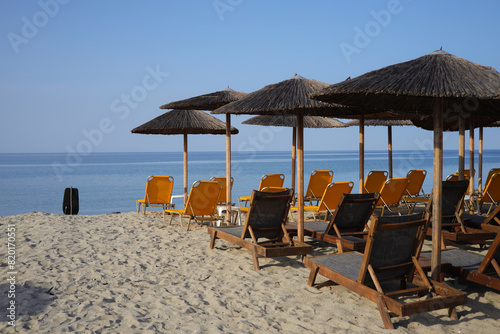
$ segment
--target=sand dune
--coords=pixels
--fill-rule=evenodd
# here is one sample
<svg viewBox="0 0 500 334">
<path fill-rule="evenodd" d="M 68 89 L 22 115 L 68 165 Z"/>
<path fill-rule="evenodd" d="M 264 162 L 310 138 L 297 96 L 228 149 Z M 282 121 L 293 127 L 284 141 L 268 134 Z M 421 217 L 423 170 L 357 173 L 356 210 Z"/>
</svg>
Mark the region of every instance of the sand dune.
<svg viewBox="0 0 500 334">
<path fill-rule="evenodd" d="M 160 215 L 149 213 L 145 216 L 136 212 L 90 216 L 69 216 L 36 212 L 14 216 L 0 217 L 1 231 L 6 231 L 9 224 L 16 227 L 15 298 L 6 298 L 9 287 L 6 242 L 2 242 L 0 253 L 3 258 L 0 269 L 2 290 L 0 332 L 15 332 L 6 315 L 10 300 L 16 300 L 15 330 L 22 333 L 235 333 L 492 333 L 500 331 L 500 296 L 498 292 L 474 285 L 468 287 L 468 304 L 458 309 L 461 318 L 458 322 L 448 318 L 444 310 L 400 319 L 394 332 L 385 330 L 375 304 L 340 286 L 329 287 L 318 290 L 307 286 L 308 271 L 297 257 L 261 259 L 262 270 L 254 272 L 250 252 L 219 240 L 214 250 L 208 250 L 209 238 L 205 227 L 196 227 L 189 232 L 177 225 L 165 226 Z M 316 252 L 335 252 L 335 248 L 315 247 Z"/>
</svg>

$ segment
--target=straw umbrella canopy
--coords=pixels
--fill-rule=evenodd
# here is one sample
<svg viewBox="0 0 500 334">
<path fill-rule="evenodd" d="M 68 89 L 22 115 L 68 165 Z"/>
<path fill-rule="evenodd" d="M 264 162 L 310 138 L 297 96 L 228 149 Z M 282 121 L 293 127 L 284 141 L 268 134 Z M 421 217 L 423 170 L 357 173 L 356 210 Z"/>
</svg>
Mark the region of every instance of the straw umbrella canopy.
<svg viewBox="0 0 500 334">
<path fill-rule="evenodd" d="M 228 87 L 224 90 L 218 91 L 193 97 L 187 99 L 171 102 L 164 105 L 160 106 L 160 109 L 188 109 L 207 110 L 211 111 L 216 109 L 226 104 L 240 99 L 248 95 L 247 93 L 236 91 Z"/>
<path fill-rule="evenodd" d="M 416 59 L 386 67 L 365 74 L 353 79 L 333 85 L 312 95 L 312 98 L 331 103 L 339 103 L 347 105 L 371 107 L 386 110 L 398 110 L 412 112 L 416 115 L 426 114 L 433 115 L 434 127 L 433 213 L 432 217 L 433 231 L 433 245 L 431 273 L 433 278 L 439 279 L 441 258 L 440 249 L 442 196 L 442 154 L 443 114 L 444 110 L 454 110 L 459 114 L 474 114 L 495 117 L 500 120 L 500 74 L 492 68 L 476 64 L 450 54 L 441 49 Z"/>
<path fill-rule="evenodd" d="M 181 133 L 184 137 L 184 151 L 183 155 L 184 171 L 184 205 L 187 200 L 187 177 L 188 173 L 187 168 L 187 162 L 188 134 L 205 134 L 222 135 L 226 134 L 226 124 L 215 117 L 199 110 L 178 110 L 174 109 L 163 114 L 131 130 L 132 133 L 147 134 L 175 135 Z M 239 132 L 237 128 L 231 127 L 231 133 L 236 134 Z"/>
<path fill-rule="evenodd" d="M 197 96 L 182 100 L 171 102 L 160 107 L 160 109 L 188 109 L 207 110 L 212 111 L 228 103 L 238 100 L 247 95 L 247 93 L 236 91 L 228 87 L 226 89 Z M 227 207 L 226 209 L 228 220 L 231 216 L 231 140 L 230 136 L 231 132 L 231 121 L 230 116 L 228 113 L 226 116 L 226 189 Z"/>
<path fill-rule="evenodd" d="M 266 86 L 260 90 L 256 91 L 237 101 L 228 104 L 213 111 L 212 114 L 236 114 L 279 115 L 297 115 L 297 180 L 298 188 L 297 192 L 298 198 L 298 236 L 299 242 L 304 240 L 303 224 L 304 222 L 304 203 L 303 199 L 304 191 L 304 179 L 303 168 L 304 164 L 303 155 L 303 115 L 318 116 L 331 116 L 334 110 L 337 115 L 342 115 L 346 118 L 353 114 L 372 111 L 361 109 L 356 111 L 352 108 L 311 100 L 308 96 L 314 92 L 327 87 L 329 85 L 312 79 L 307 79 L 296 74 L 290 79 Z"/>
<path fill-rule="evenodd" d="M 389 178 L 393 178 L 393 170 L 392 147 L 392 126 L 411 126 L 414 124 L 410 120 L 396 119 L 367 119 L 364 123 L 365 126 L 387 126 L 388 132 L 388 148 Z M 360 120 L 353 120 L 345 124 L 348 126 L 360 126 Z"/>
<path fill-rule="evenodd" d="M 297 117 L 293 115 L 259 115 L 242 122 L 242 124 L 246 124 L 266 126 L 274 126 L 291 127 L 293 128 L 292 135 L 292 174 L 291 187 L 295 190 L 296 160 L 296 139 Z M 347 127 L 346 124 L 336 119 L 330 117 L 314 116 L 304 116 L 303 121 L 303 128 L 332 128 Z"/>
</svg>

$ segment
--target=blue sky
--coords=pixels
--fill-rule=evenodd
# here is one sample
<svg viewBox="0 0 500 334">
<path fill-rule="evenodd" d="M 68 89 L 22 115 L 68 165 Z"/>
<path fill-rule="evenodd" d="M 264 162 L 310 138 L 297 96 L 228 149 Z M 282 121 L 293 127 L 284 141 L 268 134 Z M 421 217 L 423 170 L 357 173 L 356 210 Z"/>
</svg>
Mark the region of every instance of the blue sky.
<svg viewBox="0 0 500 334">
<path fill-rule="evenodd" d="M 270 84 L 288 79 L 297 73 L 305 77 L 332 84 L 392 64 L 413 59 L 440 48 L 468 60 L 500 69 L 500 22 L 498 18 L 500 2 L 496 1 L 322 1 L 233 0 L 173 1 L 117 1 L 42 0 L 38 1 L 3 1 L 0 5 L 0 107 L 2 118 L 0 125 L 0 153 L 152 151 L 182 151 L 182 136 L 166 136 L 130 134 L 131 129 L 165 112 L 157 107 L 169 102 L 224 89 L 228 86 L 238 91 L 251 92 Z M 258 146 L 269 150 L 289 150 L 292 130 L 285 128 L 264 128 L 241 124 L 248 116 L 232 116 L 232 124 L 240 129 L 240 134 L 233 137 L 233 150 L 248 149 L 252 142 L 259 141 Z M 358 128 L 305 130 L 305 148 L 325 150 L 358 149 Z M 394 129 L 394 150 L 430 148 L 431 132 L 415 128 L 401 127 Z M 225 150 L 224 136 L 190 135 L 189 150 Z M 386 149 L 386 129 L 370 127 L 366 131 L 366 149 Z M 497 148 L 498 129 L 485 129 L 485 148 Z M 450 133 L 445 136 L 445 149 L 457 149 L 458 134 Z"/>
</svg>

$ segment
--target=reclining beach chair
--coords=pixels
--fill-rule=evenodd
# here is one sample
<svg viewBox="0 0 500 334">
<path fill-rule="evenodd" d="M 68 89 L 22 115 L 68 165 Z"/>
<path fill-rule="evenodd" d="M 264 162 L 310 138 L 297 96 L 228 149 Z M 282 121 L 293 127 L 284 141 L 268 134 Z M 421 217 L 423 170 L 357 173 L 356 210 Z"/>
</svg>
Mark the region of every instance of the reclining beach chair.
<svg viewBox="0 0 500 334">
<path fill-rule="evenodd" d="M 359 294 L 377 304 L 385 328 L 390 329 L 394 328 L 391 317 L 397 316 L 402 317 L 442 309 L 448 309 L 448 315 L 458 321 L 458 316 L 454 307 L 466 304 L 466 294 L 443 283 L 428 279 L 418 261 L 418 251 L 423 240 L 427 223 L 427 219 L 420 219 L 421 213 L 401 216 L 375 217 L 371 220 L 367 243 L 364 253 L 352 252 L 314 257 L 306 257 L 304 263 L 311 271 L 308 282 L 313 287 L 318 274 Z M 428 299 L 419 298 L 424 294 L 428 294 Z"/>
<path fill-rule="evenodd" d="M 173 177 L 169 176 L 162 176 L 155 175 L 147 177 L 147 180 L 144 199 L 137 199 L 136 204 L 138 214 L 141 210 L 141 206 L 143 208 L 143 212 L 145 215 L 147 207 L 162 207 L 164 211 L 165 209 L 174 207 L 171 200 L 173 185 L 174 181 Z"/>
<path fill-rule="evenodd" d="M 262 191 L 263 188 L 268 187 L 283 187 L 284 179 L 285 178 L 284 174 L 267 174 L 262 176 L 259 186 L 258 191 Z M 246 207 L 251 198 L 251 196 L 241 196 L 243 197 L 238 197 L 240 207 Z"/>
<path fill-rule="evenodd" d="M 252 251 L 254 270 L 260 270 L 258 258 L 277 257 L 295 255 L 304 255 L 312 253 L 312 247 L 304 243 L 291 239 L 285 227 L 290 206 L 293 196 L 293 189 L 288 189 L 282 192 L 262 192 L 254 190 L 252 194 L 248 213 L 243 226 L 219 227 L 209 227 L 207 232 L 211 235 L 210 245 L 210 249 L 214 248 L 216 238 L 225 240 L 238 246 Z"/>
<path fill-rule="evenodd" d="M 420 203 L 427 204 L 429 198 L 429 194 L 425 194 L 422 187 L 426 176 L 427 172 L 426 170 L 410 170 L 406 176 L 409 180 L 405 193 L 403 196 L 403 200 L 409 208 L 409 212 L 413 212 L 416 205 Z"/>
<path fill-rule="evenodd" d="M 217 208 L 217 204 L 222 188 L 222 184 L 217 181 L 195 181 L 192 186 L 184 210 L 176 209 L 166 209 L 164 214 L 169 214 L 171 215 L 169 224 L 171 224 L 174 215 L 179 215 L 181 227 L 182 225 L 182 219 L 188 217 L 189 219 L 187 230 L 189 230 L 192 219 L 203 223 L 205 221 L 214 222 L 222 219 L 218 215 Z"/>
<path fill-rule="evenodd" d="M 337 207 L 343 194 L 350 194 L 354 185 L 354 182 L 337 182 L 328 184 L 318 205 L 304 206 L 304 212 L 311 212 L 316 222 L 316 218 L 323 214 L 325 215 L 324 221 L 328 220 L 330 214 L 332 214 Z M 294 212 L 298 211 L 298 207 L 296 206 L 291 207 L 291 212 Z"/>
<path fill-rule="evenodd" d="M 308 203 L 312 206 L 312 201 L 316 201 L 316 205 L 320 201 L 325 190 L 328 185 L 332 182 L 334 172 L 330 170 L 314 170 L 311 174 L 306 191 L 306 194 L 304 199 L 304 203 Z"/>
<path fill-rule="evenodd" d="M 386 181 L 388 176 L 388 172 L 386 171 L 369 171 L 365 179 L 363 191 L 365 193 L 373 193 L 380 192 L 383 186 Z"/>
<path fill-rule="evenodd" d="M 479 212 L 484 204 L 490 204 L 487 214 L 491 214 L 490 213 L 492 209 L 500 204 L 500 173 L 494 173 L 490 178 L 486 184 L 482 195 L 478 196 Z"/>
<path fill-rule="evenodd" d="M 486 255 L 484 256 L 480 254 L 460 249 L 459 248 L 442 250 L 441 253 L 441 261 L 451 264 L 451 266 L 442 267 L 449 274 L 461 277 L 469 281 L 477 283 L 500 291 L 500 233 L 497 233 Z M 423 252 L 421 256 L 427 256 Z"/>
<path fill-rule="evenodd" d="M 484 247 L 486 240 L 490 240 L 496 236 L 490 232 L 473 228 L 465 225 L 461 212 L 465 194 L 469 185 L 469 180 L 463 180 L 459 181 L 442 181 L 442 238 L 445 243 L 462 244 L 478 244 Z M 432 214 L 432 201 L 430 201 L 425 211 L 431 216 Z M 426 235 L 432 235 L 432 230 L 430 226 Z"/>
<path fill-rule="evenodd" d="M 405 193 L 407 187 L 409 183 L 409 179 L 405 177 L 403 178 L 395 178 L 389 179 L 384 183 L 380 192 L 380 198 L 377 204 L 377 209 L 381 209 L 380 215 L 383 216 L 386 209 L 391 212 L 397 211 L 400 215 L 400 209 L 407 209 L 406 205 L 402 205 L 402 198 Z"/>
<path fill-rule="evenodd" d="M 367 229 L 365 230 L 367 224 L 375 208 L 376 203 L 379 199 L 379 193 L 367 193 L 365 194 L 343 194 L 337 208 L 333 213 L 329 223 L 314 221 L 308 221 L 304 222 L 304 234 L 316 239 L 331 243 L 336 244 L 338 252 L 341 253 L 345 250 L 351 250 L 363 252 L 366 242 Z M 294 230 L 296 229 L 296 224 L 290 223 L 287 227 Z"/>
</svg>

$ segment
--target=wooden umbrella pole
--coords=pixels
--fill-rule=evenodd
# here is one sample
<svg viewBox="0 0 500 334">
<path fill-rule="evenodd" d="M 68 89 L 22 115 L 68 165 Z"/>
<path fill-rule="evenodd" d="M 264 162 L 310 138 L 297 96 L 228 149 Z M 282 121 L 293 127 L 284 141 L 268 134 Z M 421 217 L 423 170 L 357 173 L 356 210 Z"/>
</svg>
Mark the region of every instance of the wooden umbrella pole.
<svg viewBox="0 0 500 334">
<path fill-rule="evenodd" d="M 303 142 L 303 112 L 299 111 L 297 115 L 297 156 L 298 160 L 297 177 L 297 185 L 298 215 L 297 219 L 298 233 L 298 241 L 303 242 L 304 240 L 304 165 Z"/>
<path fill-rule="evenodd" d="M 458 159 L 459 180 L 464 180 L 465 178 L 464 174 L 465 164 L 465 123 L 463 115 L 460 115 L 459 118 L 459 161 Z"/>
<path fill-rule="evenodd" d="M 389 178 L 393 178 L 393 169 L 392 150 L 392 126 L 388 126 L 388 150 L 389 168 Z"/>
<path fill-rule="evenodd" d="M 226 224 L 230 225 L 231 223 L 232 212 L 231 211 L 232 202 L 231 197 L 232 196 L 231 191 L 231 114 L 226 114 Z"/>
<path fill-rule="evenodd" d="M 479 145 L 478 149 L 479 153 L 478 160 L 478 194 L 482 194 L 482 183 L 483 155 L 483 127 L 479 127 L 479 141 L 478 145 Z"/>
<path fill-rule="evenodd" d="M 469 141 L 470 145 L 469 149 L 470 157 L 470 174 L 469 191 L 470 199 L 469 197 L 470 205 L 470 211 L 472 212 L 474 207 L 473 204 L 473 195 L 475 187 L 474 177 L 475 175 L 474 170 L 474 123 L 472 117 L 470 120 L 470 139 Z"/>
<path fill-rule="evenodd" d="M 186 131 L 184 134 L 184 146 L 183 161 L 184 167 L 183 174 L 184 190 L 183 188 L 184 194 L 184 208 L 187 202 L 187 194 L 188 174 L 188 156 L 187 152 L 188 148 L 188 135 Z"/>
<path fill-rule="evenodd" d="M 434 108 L 434 166 L 433 170 L 432 213 L 432 246 L 431 269 L 431 276 L 435 281 L 440 281 L 441 267 L 441 234 L 442 228 L 441 224 L 442 220 L 442 187 L 443 157 L 442 151 L 443 143 L 443 111 L 442 109 L 443 103 L 441 98 L 436 98 Z"/>
<path fill-rule="evenodd" d="M 296 187 L 296 161 L 297 149 L 296 145 L 297 139 L 297 128 L 293 126 L 292 143 L 292 157 L 291 186 L 295 193 Z"/>
<path fill-rule="evenodd" d="M 364 115 L 361 115 L 359 121 L 359 192 L 360 194 L 364 193 L 363 189 L 364 185 L 364 124 L 365 118 L 364 120 Z"/>
</svg>

